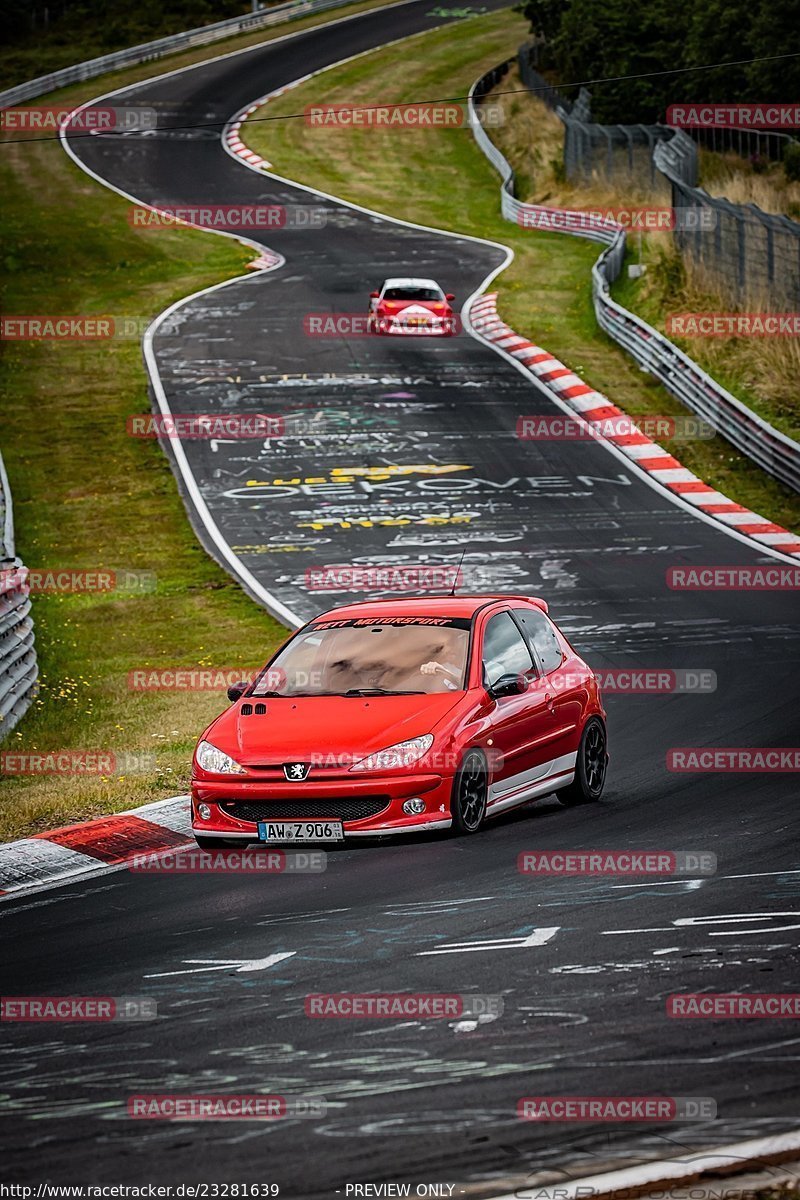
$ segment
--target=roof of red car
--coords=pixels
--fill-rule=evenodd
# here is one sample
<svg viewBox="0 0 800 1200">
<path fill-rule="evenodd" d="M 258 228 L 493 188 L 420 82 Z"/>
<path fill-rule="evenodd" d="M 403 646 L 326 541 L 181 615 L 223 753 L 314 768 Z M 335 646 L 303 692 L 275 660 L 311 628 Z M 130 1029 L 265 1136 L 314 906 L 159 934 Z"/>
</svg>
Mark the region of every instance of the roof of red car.
<svg viewBox="0 0 800 1200">
<path fill-rule="evenodd" d="M 526 601 L 533 602 L 547 611 L 546 603 L 537 597 L 501 593 L 476 595 L 395 597 L 371 601 L 360 601 L 327 610 L 319 616 L 335 613 L 342 618 L 392 616 L 445 616 L 467 618 L 472 617 L 476 610 L 490 603 L 507 600 Z"/>
</svg>

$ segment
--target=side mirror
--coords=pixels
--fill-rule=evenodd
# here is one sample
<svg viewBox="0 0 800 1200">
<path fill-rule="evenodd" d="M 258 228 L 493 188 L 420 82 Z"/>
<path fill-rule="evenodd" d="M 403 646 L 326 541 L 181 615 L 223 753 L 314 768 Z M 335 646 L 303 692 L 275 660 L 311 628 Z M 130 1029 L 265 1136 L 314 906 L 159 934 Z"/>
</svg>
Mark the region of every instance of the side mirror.
<svg viewBox="0 0 800 1200">
<path fill-rule="evenodd" d="M 488 693 L 493 699 L 497 699 L 506 696 L 516 695 L 524 693 L 527 689 L 527 682 L 523 674 L 505 674 L 494 684 L 487 688 Z"/>
<path fill-rule="evenodd" d="M 380 297 L 380 295 L 379 291 L 371 291 L 370 294 L 370 298 L 376 298 L 376 299 Z"/>
<path fill-rule="evenodd" d="M 249 685 L 248 681 L 240 681 L 228 687 L 227 692 L 228 699 L 232 702 L 237 701 L 244 693 Z"/>
<path fill-rule="evenodd" d="M 447 301 L 451 301 L 455 300 L 455 294 L 451 293 L 446 293 L 445 297 Z"/>
</svg>

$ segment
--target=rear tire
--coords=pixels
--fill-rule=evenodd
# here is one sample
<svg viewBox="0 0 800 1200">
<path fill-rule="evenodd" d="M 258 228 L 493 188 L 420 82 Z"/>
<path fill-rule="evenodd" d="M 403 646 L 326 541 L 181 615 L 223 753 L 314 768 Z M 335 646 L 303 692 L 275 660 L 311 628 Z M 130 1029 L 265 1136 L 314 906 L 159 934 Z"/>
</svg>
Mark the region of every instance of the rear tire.
<svg viewBox="0 0 800 1200">
<path fill-rule="evenodd" d="M 478 832 L 485 818 L 488 798 L 488 779 L 485 759 L 479 750 L 468 750 L 454 779 L 451 803 L 452 832 L 459 835 L 470 835 Z"/>
<path fill-rule="evenodd" d="M 603 722 L 597 717 L 591 717 L 584 726 L 577 754 L 575 776 L 572 783 L 557 791 L 558 798 L 565 806 L 573 806 L 596 802 L 602 794 L 604 788 L 608 758 L 606 732 Z"/>
</svg>

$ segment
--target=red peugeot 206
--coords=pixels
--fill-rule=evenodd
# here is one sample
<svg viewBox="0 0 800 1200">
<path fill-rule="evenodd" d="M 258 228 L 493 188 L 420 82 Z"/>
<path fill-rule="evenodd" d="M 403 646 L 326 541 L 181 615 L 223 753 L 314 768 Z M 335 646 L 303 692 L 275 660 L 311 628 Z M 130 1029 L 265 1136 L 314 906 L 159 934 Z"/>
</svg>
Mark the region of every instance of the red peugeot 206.
<svg viewBox="0 0 800 1200">
<path fill-rule="evenodd" d="M 323 613 L 290 637 L 254 681 L 228 690 L 232 704 L 203 734 L 194 753 L 192 780 L 192 827 L 199 846 L 209 848 L 246 843 L 334 842 L 349 838 L 451 828 L 460 834 L 475 833 L 487 818 L 552 792 L 568 805 L 598 800 L 603 790 L 607 761 L 606 717 L 595 675 L 549 618 L 545 601 L 535 598 L 497 595 L 408 598 L 356 603 Z"/>
<path fill-rule="evenodd" d="M 368 313 L 368 329 L 371 333 L 387 335 L 448 336 L 457 333 L 458 321 L 452 310 L 451 303 L 456 297 L 451 293 L 444 293 L 435 280 L 399 277 L 386 279 L 380 290 L 371 292 Z"/>
</svg>

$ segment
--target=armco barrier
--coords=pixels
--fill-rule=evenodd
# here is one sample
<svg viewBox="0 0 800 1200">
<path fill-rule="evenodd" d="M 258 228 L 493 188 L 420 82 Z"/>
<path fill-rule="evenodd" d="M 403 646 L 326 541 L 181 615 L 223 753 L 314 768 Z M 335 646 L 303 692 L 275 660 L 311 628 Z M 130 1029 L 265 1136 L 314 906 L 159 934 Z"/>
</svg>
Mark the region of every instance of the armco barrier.
<svg viewBox="0 0 800 1200">
<path fill-rule="evenodd" d="M 515 196 L 514 171 L 489 137 L 479 119 L 476 106 L 508 71 L 510 60 L 486 73 L 473 85 L 469 95 L 469 120 L 475 140 L 501 176 L 501 207 L 503 217 L 516 224 L 533 224 L 547 214 L 550 228 L 604 244 L 603 250 L 592 269 L 593 304 L 599 325 L 677 398 L 759 466 L 796 491 L 800 491 L 800 445 L 762 419 L 707 374 L 698 365 L 659 332 L 610 297 L 610 286 L 620 275 L 625 255 L 625 229 L 607 220 L 587 225 L 585 214 L 520 202 Z"/>
<path fill-rule="evenodd" d="M 353 0 L 291 0 L 286 3 L 158 39 L 67 67 L 15 86 L 0 93 L 0 107 L 19 103 L 69 85 L 129 66 L 156 60 L 174 52 L 211 43 L 235 35 L 298 19 L 304 16 L 346 5 Z"/>
<path fill-rule="evenodd" d="M 29 591 L 21 561 L 15 555 L 12 500 L 3 461 L 0 455 L 0 741 L 4 738 L 24 714 L 31 703 L 38 674 Z"/>
</svg>

